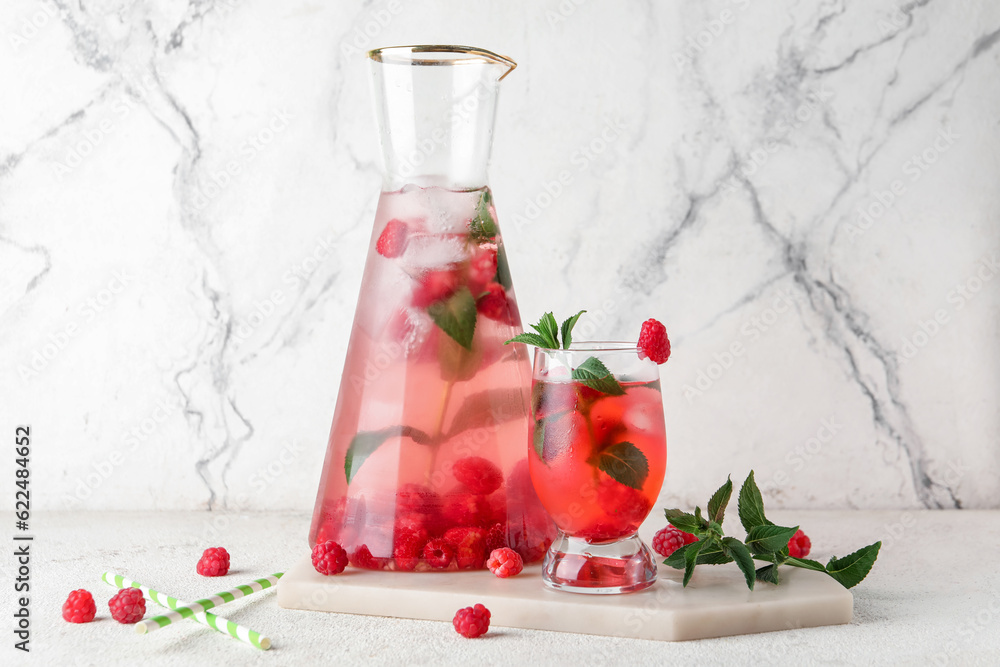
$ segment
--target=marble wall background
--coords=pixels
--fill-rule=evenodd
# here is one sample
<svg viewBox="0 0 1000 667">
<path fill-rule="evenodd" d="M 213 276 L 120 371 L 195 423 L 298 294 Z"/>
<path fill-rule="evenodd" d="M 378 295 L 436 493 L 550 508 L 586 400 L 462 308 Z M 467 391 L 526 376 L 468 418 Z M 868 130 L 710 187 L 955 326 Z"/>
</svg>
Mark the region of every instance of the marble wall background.
<svg viewBox="0 0 1000 667">
<path fill-rule="evenodd" d="M 591 308 L 590 335 L 631 338 L 649 315 L 666 321 L 676 347 L 663 379 L 671 458 L 663 502 L 702 503 L 730 471 L 740 480 L 753 465 L 773 507 L 997 507 L 1000 490 L 1000 7 L 993 0 L 618 2 L 591 0 L 480 2 L 192 0 L 159 2 L 7 0 L 0 12 L 0 421 L 9 441 L 16 423 L 31 423 L 36 508 L 311 508 L 342 365 L 379 183 L 379 156 L 363 49 L 399 43 L 468 43 L 511 55 L 521 66 L 504 81 L 491 178 L 523 315 Z M 550 193 L 563 170 L 571 177 L 559 194 Z"/>
</svg>

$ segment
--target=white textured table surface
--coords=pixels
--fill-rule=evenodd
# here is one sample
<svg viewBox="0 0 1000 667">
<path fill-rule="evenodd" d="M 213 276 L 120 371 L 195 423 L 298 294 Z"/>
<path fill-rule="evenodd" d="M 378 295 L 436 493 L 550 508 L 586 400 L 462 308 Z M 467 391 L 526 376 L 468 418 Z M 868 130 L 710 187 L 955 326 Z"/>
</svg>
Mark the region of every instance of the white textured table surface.
<svg viewBox="0 0 1000 667">
<path fill-rule="evenodd" d="M 1000 511 L 887 512 L 772 512 L 774 521 L 801 524 L 813 541 L 813 556 L 821 560 L 882 538 L 884 547 L 872 574 L 855 591 L 854 621 L 848 625 L 678 643 L 611 638 L 494 627 L 484 639 L 462 639 L 446 623 L 281 610 L 270 592 L 225 605 L 219 614 L 270 635 L 275 648 L 262 653 L 190 621 L 143 637 L 109 619 L 106 603 L 113 590 L 98 578 L 107 568 L 186 600 L 289 567 L 302 555 L 309 520 L 306 514 L 132 513 L 41 513 L 34 517 L 31 574 L 32 652 L 28 655 L 13 649 L 13 547 L 0 562 L 3 582 L 0 665 L 161 665 L 458 664 L 768 664 L 996 664 L 1000 656 Z M 60 606 L 70 590 L 83 587 L 95 593 L 99 618 L 89 625 L 72 625 L 61 621 Z M 194 573 L 194 565 L 203 547 L 224 545 L 232 555 L 231 575 L 207 581 Z M 2 525 L 13 526 L 13 517 L 6 512 Z"/>
</svg>

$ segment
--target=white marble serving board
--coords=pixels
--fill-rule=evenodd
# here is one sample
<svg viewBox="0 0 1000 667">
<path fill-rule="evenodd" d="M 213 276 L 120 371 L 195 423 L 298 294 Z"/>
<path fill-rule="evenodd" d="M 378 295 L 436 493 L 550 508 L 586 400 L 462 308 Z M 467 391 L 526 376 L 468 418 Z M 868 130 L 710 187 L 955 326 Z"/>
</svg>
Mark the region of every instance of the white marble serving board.
<svg viewBox="0 0 1000 667">
<path fill-rule="evenodd" d="M 451 621 L 457 609 L 481 602 L 491 610 L 491 625 L 669 641 L 677 641 L 848 623 L 852 619 L 853 601 L 852 593 L 824 574 L 783 566 L 780 587 L 758 582 L 753 592 L 749 591 L 735 565 L 699 566 L 688 588 L 681 587 L 681 572 L 661 565 L 658 582 L 648 590 L 628 595 L 586 595 L 554 591 L 544 587 L 539 566 L 528 567 L 519 575 L 502 581 L 487 571 L 435 573 L 409 573 L 361 571 L 350 567 L 340 575 L 328 577 L 316 573 L 307 556 L 290 569 L 279 582 L 277 599 L 280 606 L 286 608 L 430 620 Z"/>
</svg>

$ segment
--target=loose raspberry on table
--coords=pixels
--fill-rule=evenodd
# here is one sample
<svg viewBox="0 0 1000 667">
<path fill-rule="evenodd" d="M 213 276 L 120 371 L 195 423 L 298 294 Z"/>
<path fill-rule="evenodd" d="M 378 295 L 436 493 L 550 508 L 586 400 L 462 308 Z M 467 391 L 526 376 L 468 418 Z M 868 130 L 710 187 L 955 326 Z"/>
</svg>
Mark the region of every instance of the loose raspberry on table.
<svg viewBox="0 0 1000 667">
<path fill-rule="evenodd" d="M 391 219 L 386 225 L 379 237 L 376 244 L 376 249 L 379 254 L 388 258 L 393 258 L 401 256 L 405 250 L 407 243 L 409 230 L 407 224 L 397 219 Z"/>
<path fill-rule="evenodd" d="M 486 553 L 492 553 L 494 550 L 507 547 L 506 535 L 502 524 L 498 523 L 490 528 L 486 535 L 485 541 Z"/>
<path fill-rule="evenodd" d="M 447 569 L 455 557 L 455 551 L 453 546 L 444 538 L 437 538 L 427 542 L 423 549 L 423 557 L 432 568 L 439 569 Z"/>
<path fill-rule="evenodd" d="M 394 542 L 394 559 L 399 570 L 406 571 L 413 571 L 419 562 L 424 546 L 428 542 L 427 532 L 423 530 L 408 530 L 404 529 L 396 534 Z"/>
<path fill-rule="evenodd" d="M 436 302 L 446 298 L 456 291 L 459 285 L 459 274 L 453 270 L 432 270 L 422 275 L 417 286 L 414 290 L 412 300 L 413 305 L 419 307 L 427 307 Z"/>
<path fill-rule="evenodd" d="M 344 571 L 348 563 L 348 558 L 346 550 L 339 544 L 332 540 L 316 544 L 312 551 L 311 559 L 315 570 L 321 574 L 329 576 L 338 574 Z"/>
<path fill-rule="evenodd" d="M 198 574 L 209 577 L 222 576 L 228 573 L 230 565 L 230 556 L 225 548 L 206 548 L 198 562 L 196 567 Z"/>
<path fill-rule="evenodd" d="M 460 459 L 453 465 L 453 473 L 456 479 L 472 492 L 477 494 L 488 495 L 499 489 L 503 482 L 503 476 L 499 467 L 491 461 L 482 457 L 472 456 Z"/>
<path fill-rule="evenodd" d="M 688 544 L 698 541 L 697 537 L 689 533 L 680 530 L 673 526 L 669 525 L 657 532 L 654 536 L 652 544 L 654 550 L 663 557 L 668 557 L 678 549 Z"/>
<path fill-rule="evenodd" d="M 640 358 L 648 358 L 658 364 L 662 364 L 667 361 L 671 353 L 671 349 L 665 326 L 656 320 L 652 318 L 643 323 L 638 341 L 639 353 Z"/>
<path fill-rule="evenodd" d="M 507 294 L 503 287 L 497 283 L 491 283 L 485 286 L 483 295 L 478 295 L 476 306 L 479 313 L 495 321 L 504 321 L 508 319 L 509 308 Z"/>
<path fill-rule="evenodd" d="M 487 561 L 487 567 L 493 574 L 499 578 L 505 578 L 519 574 L 523 569 L 523 562 L 521 556 L 516 552 L 508 548 L 502 548 L 492 551 Z"/>
<path fill-rule="evenodd" d="M 490 622 L 491 615 L 488 609 L 482 604 L 477 604 L 473 607 L 467 607 L 459 610 L 456 614 L 453 620 L 453 626 L 458 633 L 468 638 L 475 638 L 484 635 L 488 631 Z"/>
<path fill-rule="evenodd" d="M 88 591 L 84 589 L 79 589 L 71 592 L 68 596 L 62 607 L 62 615 L 65 620 L 71 623 L 87 623 L 93 620 L 96 614 L 96 606 L 92 594 Z"/>
<path fill-rule="evenodd" d="M 794 558 L 803 558 L 807 557 L 811 549 L 811 540 L 800 528 L 793 536 L 788 543 L 789 555 Z"/>
<path fill-rule="evenodd" d="M 111 598 L 108 604 L 112 617 L 121 624 L 133 624 L 142 619 L 146 612 L 145 600 L 141 591 L 136 588 L 123 588 Z"/>
</svg>

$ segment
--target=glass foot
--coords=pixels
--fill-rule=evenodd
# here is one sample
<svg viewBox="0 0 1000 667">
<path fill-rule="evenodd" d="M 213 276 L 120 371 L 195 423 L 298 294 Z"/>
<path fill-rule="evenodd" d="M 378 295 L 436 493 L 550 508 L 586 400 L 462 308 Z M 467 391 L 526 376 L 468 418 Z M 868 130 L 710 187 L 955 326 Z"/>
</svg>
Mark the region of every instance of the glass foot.
<svg viewBox="0 0 1000 667">
<path fill-rule="evenodd" d="M 651 550 L 635 535 L 615 542 L 594 544 L 561 533 L 558 539 L 553 542 L 545 556 L 542 573 L 543 580 L 548 587 L 559 590 L 587 594 L 619 594 L 640 591 L 654 584 L 657 577 L 657 569 Z"/>
</svg>

